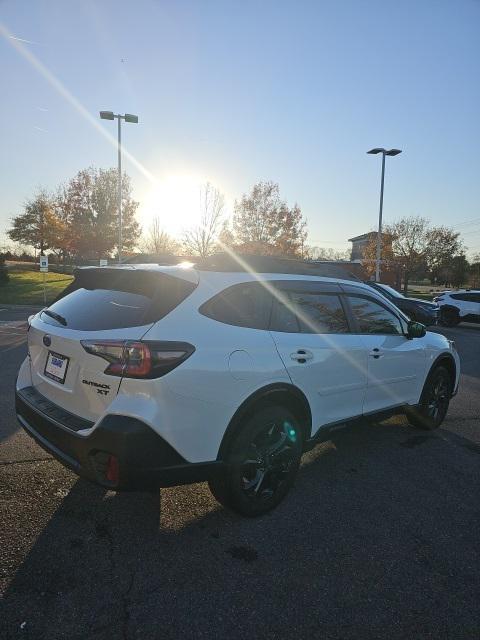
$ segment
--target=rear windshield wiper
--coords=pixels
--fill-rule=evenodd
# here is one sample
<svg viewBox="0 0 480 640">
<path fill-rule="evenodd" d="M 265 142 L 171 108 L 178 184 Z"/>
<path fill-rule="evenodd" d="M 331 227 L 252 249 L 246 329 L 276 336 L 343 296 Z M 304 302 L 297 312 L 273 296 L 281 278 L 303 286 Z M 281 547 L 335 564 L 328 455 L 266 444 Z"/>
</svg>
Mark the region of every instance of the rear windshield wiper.
<svg viewBox="0 0 480 640">
<path fill-rule="evenodd" d="M 67 322 L 65 318 L 59 314 L 56 313 L 48 309 L 44 309 L 43 312 L 45 314 L 56 320 L 58 322 L 64 326 L 67 326 Z"/>
</svg>

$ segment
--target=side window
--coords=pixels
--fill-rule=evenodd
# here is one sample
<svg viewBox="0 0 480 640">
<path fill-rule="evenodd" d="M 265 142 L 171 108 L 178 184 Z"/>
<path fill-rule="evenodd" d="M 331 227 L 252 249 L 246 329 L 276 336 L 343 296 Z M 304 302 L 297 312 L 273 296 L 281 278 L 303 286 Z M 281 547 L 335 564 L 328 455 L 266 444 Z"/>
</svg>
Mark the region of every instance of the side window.
<svg viewBox="0 0 480 640">
<path fill-rule="evenodd" d="M 267 330 L 271 307 L 271 296 L 261 284 L 255 283 L 243 283 L 229 287 L 202 305 L 199 309 L 200 313 L 217 321 L 230 325 Z"/>
<path fill-rule="evenodd" d="M 469 294 L 465 294 L 464 299 L 470 302 L 472 302 L 476 303 L 480 302 L 480 294 L 476 293 L 467 293 Z"/>
<path fill-rule="evenodd" d="M 403 334 L 401 322 L 397 316 L 375 301 L 369 298 L 349 295 L 348 297 L 352 310 L 353 314 L 357 321 L 360 332 L 366 334 L 388 334 L 401 335 Z"/>
<path fill-rule="evenodd" d="M 313 293 L 307 292 L 285 291 L 281 293 L 285 298 L 285 303 L 275 300 L 271 326 L 271 330 L 276 331 L 326 334 L 333 333 L 347 333 L 349 329 L 348 324 L 339 296 L 334 294 Z"/>
</svg>

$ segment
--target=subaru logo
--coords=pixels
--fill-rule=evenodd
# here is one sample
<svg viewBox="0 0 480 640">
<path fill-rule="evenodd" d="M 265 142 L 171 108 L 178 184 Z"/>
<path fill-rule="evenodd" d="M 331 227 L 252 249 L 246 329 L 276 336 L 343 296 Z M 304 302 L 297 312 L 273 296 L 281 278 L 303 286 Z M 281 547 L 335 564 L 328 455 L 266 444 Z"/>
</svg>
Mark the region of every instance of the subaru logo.
<svg viewBox="0 0 480 640">
<path fill-rule="evenodd" d="M 49 347 L 50 346 L 52 341 L 51 342 L 51 337 L 48 335 L 44 335 L 43 338 L 43 344 L 47 347 Z"/>
</svg>

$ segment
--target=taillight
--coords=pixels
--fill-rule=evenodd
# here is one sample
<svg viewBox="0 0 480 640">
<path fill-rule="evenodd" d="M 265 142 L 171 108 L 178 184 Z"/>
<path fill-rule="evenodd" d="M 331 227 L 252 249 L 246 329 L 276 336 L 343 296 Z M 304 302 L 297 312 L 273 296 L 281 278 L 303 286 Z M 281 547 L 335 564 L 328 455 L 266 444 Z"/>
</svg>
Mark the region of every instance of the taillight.
<svg viewBox="0 0 480 640">
<path fill-rule="evenodd" d="M 191 344 L 182 342 L 124 341 L 106 340 L 102 341 L 80 341 L 83 347 L 88 353 L 101 357 L 110 363 L 103 373 L 110 375 L 137 378 L 156 378 L 166 374 L 187 359 L 196 350 Z"/>
</svg>

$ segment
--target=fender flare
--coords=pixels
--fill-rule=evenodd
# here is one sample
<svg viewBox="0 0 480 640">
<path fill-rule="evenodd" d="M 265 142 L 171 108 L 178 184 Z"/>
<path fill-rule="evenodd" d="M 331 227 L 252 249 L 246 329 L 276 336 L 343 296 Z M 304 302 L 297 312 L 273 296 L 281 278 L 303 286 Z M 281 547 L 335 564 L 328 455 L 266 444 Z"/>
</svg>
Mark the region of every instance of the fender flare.
<svg viewBox="0 0 480 640">
<path fill-rule="evenodd" d="M 452 392 L 453 392 L 455 385 L 457 373 L 457 366 L 455 360 L 451 354 L 447 352 L 444 352 L 437 357 L 432 364 L 425 379 L 424 385 L 436 367 L 443 365 L 446 365 L 450 372 L 452 376 Z"/>
<path fill-rule="evenodd" d="M 286 399 L 285 406 L 288 408 L 292 408 L 298 416 L 302 423 L 302 427 L 304 432 L 305 442 L 311 437 L 312 423 L 312 418 L 310 405 L 304 393 L 297 387 L 291 384 L 282 382 L 267 385 L 257 390 L 245 399 L 235 412 L 228 425 L 221 442 L 216 460 L 223 460 L 233 438 L 240 426 L 243 420 L 248 417 L 253 408 L 274 400 L 275 396 Z"/>
<path fill-rule="evenodd" d="M 453 305 L 449 304 L 445 304 L 440 306 L 440 314 L 445 311 L 452 311 L 457 315 L 460 317 L 460 309 L 457 307 Z"/>
</svg>

